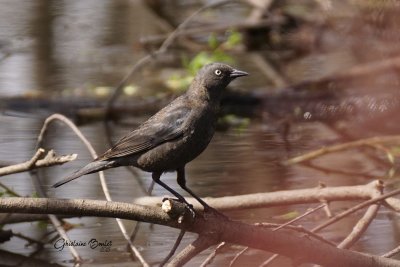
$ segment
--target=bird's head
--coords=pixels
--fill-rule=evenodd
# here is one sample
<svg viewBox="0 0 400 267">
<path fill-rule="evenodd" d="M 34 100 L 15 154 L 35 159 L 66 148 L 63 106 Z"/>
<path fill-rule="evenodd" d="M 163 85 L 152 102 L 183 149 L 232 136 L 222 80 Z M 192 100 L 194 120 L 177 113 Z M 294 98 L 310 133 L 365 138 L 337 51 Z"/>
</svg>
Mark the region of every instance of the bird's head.
<svg viewBox="0 0 400 267">
<path fill-rule="evenodd" d="M 221 91 L 233 80 L 238 77 L 245 76 L 249 74 L 243 71 L 237 70 L 233 68 L 228 65 L 221 63 L 211 63 L 204 66 L 197 74 L 195 78 L 196 82 L 200 84 L 206 88 L 211 92 L 216 90 Z"/>
</svg>

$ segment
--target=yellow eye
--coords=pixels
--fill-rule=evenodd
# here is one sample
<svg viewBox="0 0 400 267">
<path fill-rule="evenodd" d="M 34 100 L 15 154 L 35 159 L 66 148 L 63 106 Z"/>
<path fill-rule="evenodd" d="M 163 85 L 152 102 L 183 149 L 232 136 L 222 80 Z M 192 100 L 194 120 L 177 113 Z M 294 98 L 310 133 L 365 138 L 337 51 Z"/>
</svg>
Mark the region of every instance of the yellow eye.
<svg viewBox="0 0 400 267">
<path fill-rule="evenodd" d="M 214 73 L 216 74 L 214 75 L 220 76 L 222 74 L 221 70 L 217 69 L 217 71 L 216 69 Z"/>
</svg>

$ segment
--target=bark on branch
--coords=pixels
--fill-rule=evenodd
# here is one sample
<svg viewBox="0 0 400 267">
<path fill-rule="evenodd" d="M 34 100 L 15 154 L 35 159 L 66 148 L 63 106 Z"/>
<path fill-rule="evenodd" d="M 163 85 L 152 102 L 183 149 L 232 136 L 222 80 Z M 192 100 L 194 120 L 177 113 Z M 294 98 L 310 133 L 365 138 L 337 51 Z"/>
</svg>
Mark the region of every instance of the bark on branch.
<svg viewBox="0 0 400 267">
<path fill-rule="evenodd" d="M 56 156 L 55 151 L 51 150 L 42 158 L 40 157 L 44 155 L 45 149 L 39 148 L 33 157 L 29 160 L 25 162 L 0 168 L 0 176 L 3 176 L 11 174 L 23 172 L 34 169 L 39 168 L 47 167 L 57 165 L 59 165 L 75 160 L 78 154 L 73 154 L 60 156 Z"/>
<path fill-rule="evenodd" d="M 376 185 L 383 182 L 376 180 L 364 185 L 329 187 L 321 187 L 292 190 L 286 190 L 271 192 L 257 193 L 233 196 L 229 196 L 216 198 L 203 198 L 208 204 L 218 210 L 223 211 L 235 210 L 253 208 L 263 208 L 288 205 L 338 201 L 365 200 L 372 199 L 375 195 L 376 189 Z M 162 198 L 154 196 L 154 197 L 147 196 L 134 199 L 133 202 L 140 205 L 155 206 L 161 203 Z M 400 199 L 392 198 L 385 199 L 385 204 L 389 206 L 396 211 L 400 211 Z M 185 199 L 197 209 L 201 209 L 201 206 L 193 198 L 187 197 Z"/>
<path fill-rule="evenodd" d="M 95 200 L 75 199 L 22 198 L 0 198 L 0 212 L 32 213 L 41 214 L 52 214 L 84 216 L 110 217 L 148 222 L 183 229 L 203 235 L 212 234 L 220 240 L 280 254 L 294 259 L 298 262 L 311 262 L 328 266 L 352 266 L 356 267 L 383 266 L 400 266 L 399 261 L 337 248 L 322 242 L 282 232 L 276 232 L 260 227 L 226 219 L 213 213 L 203 214 L 198 214 L 193 222 L 189 224 L 181 224 L 159 209 L 126 203 Z"/>
</svg>

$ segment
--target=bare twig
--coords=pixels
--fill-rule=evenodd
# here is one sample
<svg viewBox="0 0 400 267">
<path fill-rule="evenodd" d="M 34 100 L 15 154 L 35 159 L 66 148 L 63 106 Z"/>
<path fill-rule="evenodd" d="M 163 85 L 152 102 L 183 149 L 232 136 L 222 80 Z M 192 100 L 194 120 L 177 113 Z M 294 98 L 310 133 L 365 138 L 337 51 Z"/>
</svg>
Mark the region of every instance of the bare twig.
<svg viewBox="0 0 400 267">
<path fill-rule="evenodd" d="M 330 202 L 325 200 L 320 201 L 322 202 L 326 205 L 324 205 L 324 210 L 326 214 L 327 217 L 330 218 L 334 215 L 333 214 L 330 208 Z"/>
<path fill-rule="evenodd" d="M 13 233 L 13 236 L 23 239 L 29 242 L 29 244 L 37 244 L 41 246 L 43 246 L 46 244 L 40 240 L 37 240 L 30 237 L 24 235 L 20 233 Z"/>
<path fill-rule="evenodd" d="M 292 230 L 301 233 L 303 233 L 308 236 L 315 238 L 315 239 L 325 243 L 332 246 L 336 246 L 336 244 L 311 231 L 310 231 L 299 225 L 287 225 L 283 228 L 287 230 Z M 273 229 L 280 226 L 280 224 L 272 223 L 256 223 L 255 225 L 271 228 Z"/>
<path fill-rule="evenodd" d="M 380 202 L 370 205 L 364 215 L 357 223 L 353 228 L 352 232 L 336 247 L 341 248 L 349 248 L 356 242 L 361 238 L 362 234 L 366 231 L 368 227 L 372 222 L 376 216 L 378 211 L 380 207 Z M 378 196 L 382 195 L 382 193 L 383 187 L 378 182 L 376 188 L 375 192 L 376 192 L 374 197 L 378 197 Z"/>
<path fill-rule="evenodd" d="M 293 223 L 301 219 L 318 210 L 324 207 L 326 205 L 324 204 L 323 204 L 316 207 L 305 212 L 304 214 L 300 215 L 293 219 L 273 229 L 273 231 L 277 231 L 283 228 L 288 226 Z M 278 254 L 274 254 L 265 261 L 263 262 L 261 266 L 266 266 L 274 260 L 280 256 Z M 243 253 L 249 248 L 247 248 L 242 251 Z M 232 265 L 233 265 L 232 261 L 231 264 Z"/>
<path fill-rule="evenodd" d="M 11 196 L 19 197 L 20 195 L 16 192 L 4 184 L 0 182 L 0 187 L 4 189 L 7 194 Z"/>
<path fill-rule="evenodd" d="M 264 267 L 269 265 L 271 263 L 277 258 L 279 257 L 279 254 L 274 254 L 271 256 L 261 264 L 260 263 L 260 267 Z"/>
<path fill-rule="evenodd" d="M 399 246 L 394 249 L 382 255 L 382 257 L 390 258 L 399 253 L 400 253 L 400 246 Z"/>
<path fill-rule="evenodd" d="M 212 261 L 220 250 L 222 250 L 227 244 L 225 242 L 221 242 L 213 251 L 203 262 L 200 266 L 201 267 L 205 267 L 212 262 Z"/>
<path fill-rule="evenodd" d="M 16 164 L 0 168 L 0 176 L 3 176 L 16 173 L 24 172 L 33 169 L 50 166 L 62 164 L 72 161 L 76 158 L 76 154 L 68 155 L 57 157 L 53 150 L 49 151 L 43 159 L 39 159 L 45 154 L 45 149 L 39 148 L 31 159 L 23 163 Z"/>
<path fill-rule="evenodd" d="M 375 144 L 386 143 L 400 143 L 400 135 L 395 135 L 393 136 L 383 136 L 368 138 L 340 144 L 326 147 L 316 150 L 309 152 L 300 156 L 292 158 L 282 163 L 286 165 L 291 165 L 305 161 L 307 161 L 326 154 L 340 151 L 363 146 L 370 146 Z"/>
<path fill-rule="evenodd" d="M 171 258 L 175 253 L 178 247 L 181 242 L 183 237 L 186 232 L 184 229 L 182 229 L 176 241 L 175 242 L 173 247 L 169 253 L 162 262 L 161 261 L 160 267 L 164 266 Z"/>
<path fill-rule="evenodd" d="M 236 254 L 234 258 L 230 261 L 229 266 L 230 267 L 232 267 L 240 257 L 242 255 L 249 250 L 249 247 L 246 247 L 244 248 Z"/>
<path fill-rule="evenodd" d="M 281 225 L 274 229 L 272 230 L 275 231 L 276 231 L 283 228 L 284 227 L 293 223 L 317 211 L 325 206 L 325 204 L 323 204 L 311 209 L 310 209 L 303 214 L 298 216 L 295 218 Z"/>
<path fill-rule="evenodd" d="M 398 189 L 390 192 L 363 202 L 341 213 L 336 215 L 328 220 L 324 223 L 312 229 L 313 232 L 316 232 L 326 227 L 343 218 L 350 214 L 355 212 L 358 210 L 363 208 L 381 201 L 387 198 L 391 197 L 395 195 L 400 194 L 400 189 Z"/>
<path fill-rule="evenodd" d="M 204 250 L 213 245 L 217 242 L 215 236 L 209 235 L 205 234 L 207 235 L 200 235 L 194 242 L 189 245 L 183 250 L 172 260 L 168 266 L 171 267 L 175 267 L 182 266 L 186 263 L 191 259 Z"/>
</svg>

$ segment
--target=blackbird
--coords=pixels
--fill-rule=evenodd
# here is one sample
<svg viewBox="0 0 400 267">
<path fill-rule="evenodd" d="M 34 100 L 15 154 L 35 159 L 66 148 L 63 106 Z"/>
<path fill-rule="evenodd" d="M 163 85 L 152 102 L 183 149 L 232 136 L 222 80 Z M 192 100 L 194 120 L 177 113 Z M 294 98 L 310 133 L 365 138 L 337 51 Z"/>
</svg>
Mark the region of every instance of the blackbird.
<svg viewBox="0 0 400 267">
<path fill-rule="evenodd" d="M 222 93 L 225 87 L 235 78 L 248 75 L 248 73 L 233 68 L 225 64 L 219 63 L 211 63 L 204 66 L 197 74 L 186 93 L 180 96 L 120 140 L 110 149 L 90 163 L 69 176 L 53 185 L 53 187 L 58 187 L 84 175 L 121 166 L 133 166 L 152 173 L 152 179 L 171 193 L 184 203 L 188 204 L 181 195 L 160 180 L 162 173 L 172 171 L 177 171 L 177 183 L 186 191 L 202 204 L 205 211 L 211 209 L 206 203 L 186 186 L 185 173 L 185 165 L 203 152 L 209 143 L 214 133 Z"/>
</svg>

